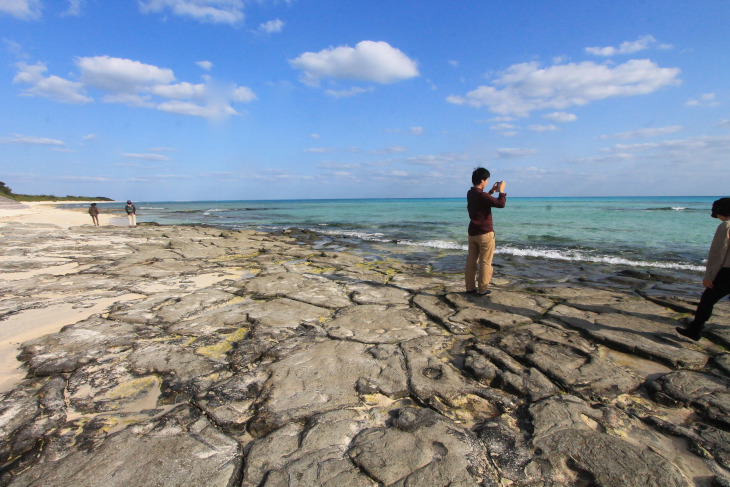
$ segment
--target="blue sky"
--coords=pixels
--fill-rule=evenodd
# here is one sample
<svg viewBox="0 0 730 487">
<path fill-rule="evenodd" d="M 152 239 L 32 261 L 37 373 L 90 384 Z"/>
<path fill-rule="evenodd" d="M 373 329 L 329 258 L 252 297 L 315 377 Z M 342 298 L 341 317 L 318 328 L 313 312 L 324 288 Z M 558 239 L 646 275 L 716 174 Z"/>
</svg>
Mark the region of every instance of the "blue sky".
<svg viewBox="0 0 730 487">
<path fill-rule="evenodd" d="M 730 141 L 730 5 L 727 1 L 645 0 L 581 1 L 463 0 L 456 1 L 226 0 L 0 0 L 0 179 L 17 193 L 100 196 L 141 201 L 390 197 L 461 197 L 467 192 L 471 170 L 480 164 L 492 171 L 493 180 L 506 180 L 509 196 L 726 195 Z"/>
</svg>

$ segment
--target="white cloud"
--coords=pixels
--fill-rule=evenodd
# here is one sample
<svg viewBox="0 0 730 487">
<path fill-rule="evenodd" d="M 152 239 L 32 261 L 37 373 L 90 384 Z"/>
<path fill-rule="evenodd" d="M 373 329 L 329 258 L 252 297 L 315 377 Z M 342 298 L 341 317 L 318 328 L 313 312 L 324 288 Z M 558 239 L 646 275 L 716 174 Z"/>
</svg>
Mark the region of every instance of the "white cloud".
<svg viewBox="0 0 730 487">
<path fill-rule="evenodd" d="M 326 94 L 335 98 L 344 98 L 353 96 L 364 93 L 372 92 L 374 91 L 372 87 L 367 88 L 353 87 L 345 90 L 334 90 L 330 89 L 325 91 Z"/>
<path fill-rule="evenodd" d="M 311 138 L 316 140 L 320 139 L 320 135 L 315 133 L 312 133 L 310 136 Z"/>
<path fill-rule="evenodd" d="M 62 15 L 67 16 L 80 16 L 82 7 L 84 6 L 85 0 L 68 0 L 69 5 L 68 8 Z"/>
<path fill-rule="evenodd" d="M 29 65 L 22 62 L 16 64 L 18 71 L 13 80 L 13 84 L 22 83 L 32 85 L 24 91 L 24 94 L 30 96 L 39 96 L 51 98 L 58 101 L 66 103 L 81 104 L 94 101 L 83 93 L 85 88 L 82 83 L 64 79 L 54 75 L 48 76 L 45 75 L 47 69 L 46 65 L 40 62 L 33 65 Z"/>
<path fill-rule="evenodd" d="M 638 38 L 636 41 L 626 41 L 621 43 L 619 47 L 589 47 L 585 48 L 586 52 L 594 55 L 607 57 L 617 55 L 630 54 L 654 47 L 661 49 L 671 49 L 672 45 L 659 43 L 653 36 L 649 35 Z"/>
<path fill-rule="evenodd" d="M 498 131 L 513 130 L 517 128 L 518 127 L 513 124 L 509 123 L 501 123 L 490 126 L 490 130 Z"/>
<path fill-rule="evenodd" d="M 383 149 L 370 151 L 370 154 L 379 155 L 391 154 L 402 153 L 407 152 L 407 149 L 401 146 L 392 146 Z"/>
<path fill-rule="evenodd" d="M 607 135 L 602 135 L 600 139 L 620 139 L 643 138 L 647 138 L 674 133 L 681 131 L 684 127 L 677 125 L 672 126 L 653 128 L 647 128 Z"/>
<path fill-rule="evenodd" d="M 572 122 L 577 120 L 577 115 L 565 112 L 554 112 L 547 114 L 543 115 L 543 118 L 563 123 Z"/>
<path fill-rule="evenodd" d="M 228 116 L 237 115 L 238 113 L 234 108 L 229 105 L 210 105 L 204 106 L 189 102 L 185 102 L 176 100 L 164 102 L 157 105 L 157 109 L 165 112 L 191 116 L 195 116 L 214 120 L 227 118 Z"/>
<path fill-rule="evenodd" d="M 31 65 L 17 63 L 18 71 L 13 82 L 31 84 L 24 94 L 50 97 L 60 101 L 71 103 L 85 103 L 93 100 L 83 94 L 87 85 L 105 92 L 101 100 L 107 103 L 122 103 L 130 106 L 156 109 L 167 112 L 214 119 L 222 119 L 239 113 L 230 105 L 234 103 L 248 103 L 256 99 L 255 93 L 247 87 L 214 81 L 206 74 L 204 83 L 176 82 L 173 70 L 126 59 L 98 55 L 97 57 L 77 58 L 76 63 L 80 70 L 81 82 L 74 82 L 54 76 L 45 77 L 46 66 L 42 63 Z"/>
<path fill-rule="evenodd" d="M 537 154 L 537 150 L 533 149 L 519 148 L 501 148 L 496 150 L 496 157 L 499 158 L 509 159 L 530 157 Z"/>
<path fill-rule="evenodd" d="M 415 127 L 411 127 L 410 132 L 411 135 L 415 135 L 418 136 L 422 135 L 424 131 L 423 127 L 419 126 L 413 126 Z"/>
<path fill-rule="evenodd" d="M 457 68 L 459 65 L 459 61 L 455 60 L 451 60 L 447 61 L 449 65 L 450 65 L 455 68 Z"/>
<path fill-rule="evenodd" d="M 16 134 L 12 137 L 6 137 L 0 138 L 0 143 L 7 144 L 17 144 L 34 145 L 55 146 L 57 147 L 62 146 L 66 146 L 64 142 L 60 140 L 33 136 L 27 136 Z"/>
<path fill-rule="evenodd" d="M 95 134 L 87 134 L 89 135 L 82 136 L 82 140 L 88 141 L 93 140 L 97 137 L 96 136 Z"/>
<path fill-rule="evenodd" d="M 148 0 L 147 2 L 141 1 L 139 3 L 141 11 L 144 13 L 152 12 L 157 13 L 169 10 L 173 14 L 179 16 L 192 18 L 202 22 L 236 24 L 244 19 L 243 6 L 243 0 Z"/>
<path fill-rule="evenodd" d="M 410 164 L 430 166 L 440 166 L 452 164 L 452 163 L 466 160 L 466 156 L 462 154 L 452 154 L 430 155 L 422 155 L 408 158 L 403 161 Z"/>
<path fill-rule="evenodd" d="M 130 159 L 135 159 L 151 161 L 167 161 L 170 159 L 166 156 L 161 154 L 139 153 L 124 153 L 123 157 Z"/>
<path fill-rule="evenodd" d="M 106 91 L 117 92 L 134 92 L 145 86 L 151 86 L 170 83 L 176 79 L 172 70 L 131 60 L 106 56 L 91 57 L 77 58 L 76 63 L 81 72 L 81 79 L 85 83 Z"/>
<path fill-rule="evenodd" d="M 259 29 L 260 31 L 268 33 L 277 33 L 282 31 L 284 24 L 284 22 L 279 19 L 276 19 L 260 24 Z"/>
<path fill-rule="evenodd" d="M 481 86 L 463 96 L 450 95 L 446 100 L 455 104 L 465 104 L 475 107 L 486 107 L 491 111 L 498 114 L 523 117 L 529 116 L 532 111 L 544 109 L 563 109 L 573 106 L 580 106 L 598 100 L 619 96 L 632 96 L 649 94 L 664 86 L 676 85 L 680 84 L 678 68 L 662 68 L 649 60 L 631 60 L 623 64 L 615 66 L 601 65 L 591 62 L 573 63 L 542 68 L 536 62 L 516 64 L 510 67 L 492 82 L 492 86 Z"/>
<path fill-rule="evenodd" d="M 553 124 L 542 125 L 544 124 L 532 124 L 534 125 L 529 125 L 527 128 L 532 131 L 537 132 L 556 131 L 560 129 L 555 125 Z"/>
<path fill-rule="evenodd" d="M 725 120 L 721 120 L 718 124 L 718 126 L 725 128 L 730 128 L 730 119 L 723 119 Z"/>
<path fill-rule="evenodd" d="M 2 0 L 0 3 L 0 14 L 4 13 L 22 20 L 34 20 L 40 18 L 41 14 L 41 4 L 40 0 Z"/>
<path fill-rule="evenodd" d="M 691 99 L 684 104 L 689 107 L 695 107 L 699 106 L 704 107 L 713 107 L 721 104 L 715 99 L 717 94 L 713 93 L 704 93 L 697 98 Z"/>
<path fill-rule="evenodd" d="M 195 63 L 203 69 L 207 71 L 209 71 L 212 69 L 213 65 L 213 63 L 209 61 L 200 61 Z"/>
<path fill-rule="evenodd" d="M 386 84 L 408 79 L 419 75 L 416 63 L 399 50 L 382 41 L 361 41 L 353 48 L 347 46 L 325 49 L 317 53 L 307 52 L 288 62 L 294 68 L 302 71 L 301 79 L 305 84 L 316 86 L 322 78 L 346 79 L 361 81 L 369 81 Z"/>
</svg>

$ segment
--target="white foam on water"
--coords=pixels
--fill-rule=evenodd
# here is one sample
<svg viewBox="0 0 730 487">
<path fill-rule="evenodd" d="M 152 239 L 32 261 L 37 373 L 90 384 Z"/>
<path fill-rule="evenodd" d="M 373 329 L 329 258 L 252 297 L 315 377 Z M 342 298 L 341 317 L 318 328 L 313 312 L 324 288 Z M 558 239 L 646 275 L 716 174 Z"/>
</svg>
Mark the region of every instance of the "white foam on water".
<svg viewBox="0 0 730 487">
<path fill-rule="evenodd" d="M 592 255 L 586 252 L 571 250 L 537 249 L 523 249 L 511 247 L 498 247 L 494 253 L 529 257 L 542 258 L 554 260 L 601 263 L 626 266 L 650 267 L 683 270 L 703 271 L 704 267 L 695 265 L 670 262 L 656 261 L 633 260 L 620 257 L 605 255 Z"/>
</svg>

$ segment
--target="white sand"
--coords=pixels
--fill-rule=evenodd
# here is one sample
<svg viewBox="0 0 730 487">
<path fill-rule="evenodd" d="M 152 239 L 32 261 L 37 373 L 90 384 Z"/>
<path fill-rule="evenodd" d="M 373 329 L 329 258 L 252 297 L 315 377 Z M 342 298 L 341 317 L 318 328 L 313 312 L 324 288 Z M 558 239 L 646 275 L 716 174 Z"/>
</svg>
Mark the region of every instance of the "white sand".
<svg viewBox="0 0 730 487">
<path fill-rule="evenodd" d="M 93 226 L 92 219 L 88 212 L 88 207 L 79 210 L 63 209 L 58 208 L 55 206 L 62 203 L 54 202 L 22 202 L 25 208 L 11 209 L 0 209 L 0 223 L 10 221 L 26 223 L 39 223 L 52 224 L 67 228 L 73 226 L 86 225 Z M 126 218 L 113 215 L 105 214 L 102 212 L 99 216 L 99 223 L 102 225 L 114 224 L 114 220 L 126 222 Z M 73 203 L 86 203 L 90 205 L 90 202 L 78 202 L 74 201 Z M 123 209 L 122 203 L 119 209 Z"/>
<path fill-rule="evenodd" d="M 0 321 L 0 393 L 8 390 L 26 374 L 15 357 L 20 343 L 50 333 L 56 333 L 64 326 L 87 318 L 93 314 L 101 312 L 116 302 L 128 299 L 137 299 L 142 296 L 132 295 L 112 300 L 108 299 L 100 299 L 90 307 L 82 309 L 73 309 L 70 305 L 60 304 L 36 310 L 27 310 Z M 57 208 L 55 202 L 24 202 L 22 208 L 0 209 L 0 234 L 7 222 L 17 222 L 31 224 L 50 224 L 65 228 L 76 226 L 93 226 L 92 220 L 87 208 L 76 210 Z M 12 273 L 1 278 L 8 280 L 27 279 L 43 274 L 59 275 L 68 272 L 78 272 L 78 264 L 66 262 L 61 265 L 49 265 L 44 268 L 26 272 Z M 114 219 L 126 223 L 126 218 L 101 213 L 98 218 L 101 225 L 113 224 Z M 53 297 L 49 297 L 49 301 L 54 301 Z"/>
</svg>

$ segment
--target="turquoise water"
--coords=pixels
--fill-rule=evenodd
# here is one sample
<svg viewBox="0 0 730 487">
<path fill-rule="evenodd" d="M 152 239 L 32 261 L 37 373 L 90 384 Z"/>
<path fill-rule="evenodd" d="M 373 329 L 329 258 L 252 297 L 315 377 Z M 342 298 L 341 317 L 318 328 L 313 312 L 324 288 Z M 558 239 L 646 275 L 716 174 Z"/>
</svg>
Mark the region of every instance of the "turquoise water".
<svg viewBox="0 0 730 487">
<path fill-rule="evenodd" d="M 710 217 L 710 206 L 717 197 L 587 197 L 583 198 L 508 198 L 507 207 L 493 211 L 497 242 L 497 253 L 551 260 L 598 262 L 629 266 L 672 268 L 698 271 L 703 269 L 708 248 L 718 221 Z M 347 239 L 350 244 L 381 243 L 434 255 L 448 251 L 466 250 L 468 220 L 465 198 L 444 199 L 295 200 L 278 201 L 136 202 L 139 222 L 152 221 L 162 224 L 207 224 L 227 228 L 249 228 L 272 231 L 294 228 L 312 230 L 332 239 Z M 117 208 L 120 204 L 102 203 L 100 208 Z"/>
</svg>

